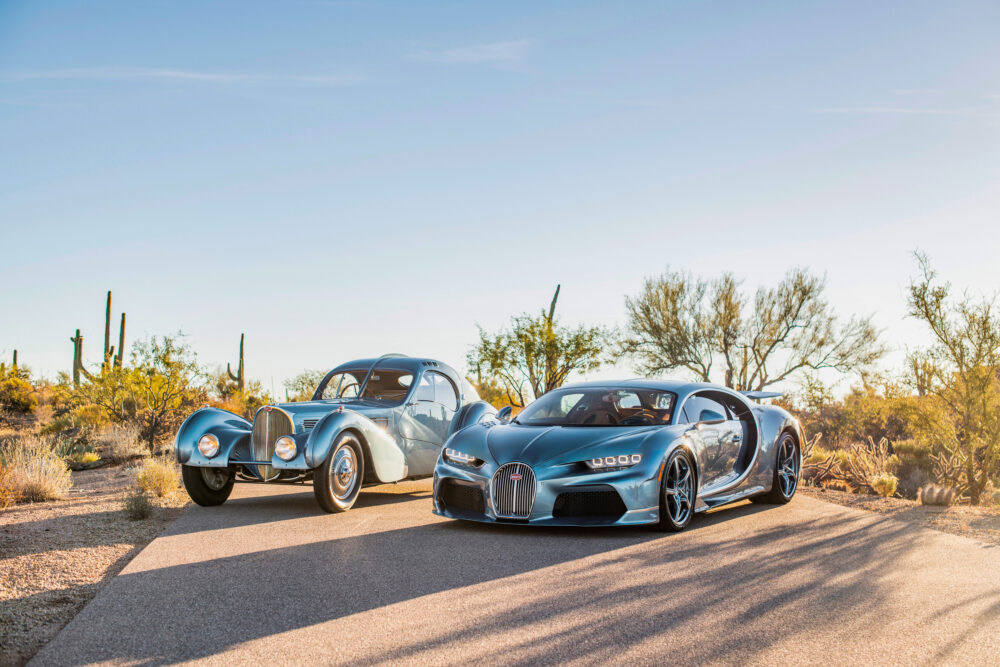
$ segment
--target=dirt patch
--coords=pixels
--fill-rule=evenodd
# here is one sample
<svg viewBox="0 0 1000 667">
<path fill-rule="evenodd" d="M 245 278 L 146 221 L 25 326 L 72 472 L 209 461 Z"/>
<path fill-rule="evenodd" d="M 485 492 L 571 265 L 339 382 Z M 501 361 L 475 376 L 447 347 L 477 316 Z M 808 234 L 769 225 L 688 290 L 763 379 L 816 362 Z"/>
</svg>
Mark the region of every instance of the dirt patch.
<svg viewBox="0 0 1000 667">
<path fill-rule="evenodd" d="M 0 665 L 19 665 L 27 661 L 67 623 L 136 554 L 180 514 L 187 503 L 187 495 L 182 491 L 159 501 L 151 519 L 136 521 L 128 519 L 122 511 L 122 501 L 135 476 L 121 466 L 72 472 L 73 486 L 65 501 L 22 504 L 0 512 L 0 647 Z"/>
<path fill-rule="evenodd" d="M 883 498 L 878 496 L 854 494 L 841 491 L 802 486 L 798 491 L 819 499 L 849 507 L 891 516 L 895 518 L 919 524 L 925 527 L 965 537 L 969 537 L 989 544 L 1000 545 L 1000 507 L 957 505 L 947 507 L 925 506 L 916 501 L 898 498 Z"/>
</svg>

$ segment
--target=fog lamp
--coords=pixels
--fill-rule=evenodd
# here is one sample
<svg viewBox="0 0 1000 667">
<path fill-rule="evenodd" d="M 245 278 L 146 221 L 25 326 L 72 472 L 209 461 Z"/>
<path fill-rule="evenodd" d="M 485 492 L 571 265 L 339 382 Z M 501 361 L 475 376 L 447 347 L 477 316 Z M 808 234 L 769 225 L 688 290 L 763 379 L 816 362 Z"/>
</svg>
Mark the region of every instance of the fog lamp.
<svg viewBox="0 0 1000 667">
<path fill-rule="evenodd" d="M 206 433 L 198 440 L 198 450 L 203 456 L 210 459 L 216 456 L 219 451 L 219 440 L 214 434 Z"/>
</svg>

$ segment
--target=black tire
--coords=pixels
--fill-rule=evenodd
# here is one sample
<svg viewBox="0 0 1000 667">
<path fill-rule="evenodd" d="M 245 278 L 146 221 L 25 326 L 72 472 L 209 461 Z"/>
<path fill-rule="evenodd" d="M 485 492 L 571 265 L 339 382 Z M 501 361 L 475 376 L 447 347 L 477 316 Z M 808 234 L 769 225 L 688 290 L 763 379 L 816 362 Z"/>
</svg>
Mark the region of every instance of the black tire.
<svg viewBox="0 0 1000 667">
<path fill-rule="evenodd" d="M 697 473 L 691 457 L 686 450 L 678 449 L 671 454 L 664 466 L 659 495 L 660 519 L 656 527 L 660 530 L 668 532 L 678 532 L 685 529 L 693 518 L 697 492 Z M 686 482 L 682 483 L 678 481 L 678 472 L 682 473 L 686 468 Z"/>
<path fill-rule="evenodd" d="M 313 488 L 317 502 L 324 511 L 331 513 L 347 512 L 353 506 L 359 494 L 364 477 L 364 458 L 361 445 L 357 437 L 350 433 L 344 433 L 338 437 L 328 456 L 314 473 Z"/>
<path fill-rule="evenodd" d="M 771 491 L 749 498 L 752 502 L 762 504 L 786 504 L 793 498 L 798 486 L 800 472 L 799 447 L 798 442 L 792 434 L 786 431 L 779 436 L 776 446 L 774 471 Z M 781 474 L 782 470 L 783 452 L 787 453 L 787 447 L 792 447 L 792 455 L 794 459 L 794 478 L 790 486 L 787 482 L 783 482 Z"/>
<path fill-rule="evenodd" d="M 182 466 L 182 477 L 185 488 L 193 501 L 202 506 L 215 506 L 223 504 L 231 494 L 236 479 L 233 471 L 223 468 L 218 468 Z"/>
</svg>

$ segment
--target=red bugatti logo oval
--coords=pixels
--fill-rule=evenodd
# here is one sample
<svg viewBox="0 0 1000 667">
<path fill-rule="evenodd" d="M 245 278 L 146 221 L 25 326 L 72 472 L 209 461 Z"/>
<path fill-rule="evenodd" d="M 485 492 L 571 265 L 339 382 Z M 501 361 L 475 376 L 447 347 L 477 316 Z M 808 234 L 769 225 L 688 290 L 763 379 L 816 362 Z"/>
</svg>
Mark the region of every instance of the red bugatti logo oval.
<svg viewBox="0 0 1000 667">
<path fill-rule="evenodd" d="M 523 476 L 519 473 L 514 473 L 510 475 L 510 480 L 515 481 L 521 480 Z"/>
<path fill-rule="evenodd" d="M 265 412 L 269 412 L 273 409 L 269 406 L 267 406 L 263 409 L 265 409 Z"/>
</svg>

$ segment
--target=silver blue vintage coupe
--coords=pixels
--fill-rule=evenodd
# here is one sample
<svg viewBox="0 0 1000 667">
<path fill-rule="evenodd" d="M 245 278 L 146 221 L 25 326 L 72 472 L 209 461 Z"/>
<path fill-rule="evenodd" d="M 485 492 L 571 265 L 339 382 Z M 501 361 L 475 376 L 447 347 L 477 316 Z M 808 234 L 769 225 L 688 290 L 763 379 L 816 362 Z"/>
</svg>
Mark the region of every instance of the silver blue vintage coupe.
<svg viewBox="0 0 1000 667">
<path fill-rule="evenodd" d="M 804 435 L 796 419 L 779 407 L 752 402 L 778 394 L 742 394 L 713 384 L 642 380 L 615 383 L 584 383 L 569 385 L 542 396 L 512 420 L 493 418 L 458 431 L 444 446 L 434 473 L 434 513 L 456 519 L 541 525 L 612 525 L 655 524 L 668 531 L 684 530 L 697 512 L 743 499 L 772 503 L 786 503 L 793 497 L 798 484 Z"/>
<path fill-rule="evenodd" d="M 353 507 L 362 486 L 431 476 L 442 445 L 453 432 L 495 415 L 496 409 L 481 400 L 473 387 L 453 368 L 439 361 L 387 354 L 381 358 L 352 361 L 330 371 L 320 383 L 310 401 L 265 406 L 256 412 L 252 423 L 235 414 L 216 408 L 202 408 L 188 417 L 179 430 L 175 443 L 186 489 L 194 502 L 208 507 L 226 502 L 236 481 L 282 483 L 312 481 L 316 500 L 326 512 L 343 512 Z"/>
</svg>

